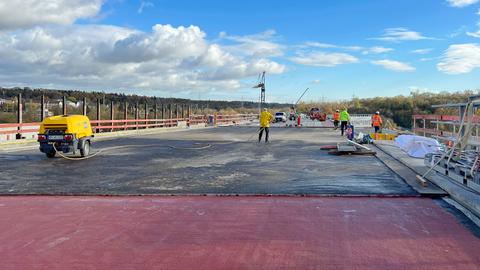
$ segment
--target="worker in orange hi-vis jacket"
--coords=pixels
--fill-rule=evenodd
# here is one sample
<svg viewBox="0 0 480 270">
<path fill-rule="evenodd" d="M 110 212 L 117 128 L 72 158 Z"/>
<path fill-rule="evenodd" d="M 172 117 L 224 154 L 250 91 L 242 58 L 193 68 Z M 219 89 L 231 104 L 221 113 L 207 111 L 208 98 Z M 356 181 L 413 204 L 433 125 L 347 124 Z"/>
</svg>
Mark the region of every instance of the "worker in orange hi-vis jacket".
<svg viewBox="0 0 480 270">
<path fill-rule="evenodd" d="M 337 109 L 334 114 L 333 116 L 334 124 L 334 130 L 338 129 L 338 127 L 340 120 L 340 113 L 338 109 Z"/>
<path fill-rule="evenodd" d="M 383 124 L 382 118 L 381 117 L 379 111 L 377 111 L 372 117 L 372 124 L 371 124 L 374 129 L 375 134 L 377 134 L 378 133 L 380 129 Z"/>
</svg>

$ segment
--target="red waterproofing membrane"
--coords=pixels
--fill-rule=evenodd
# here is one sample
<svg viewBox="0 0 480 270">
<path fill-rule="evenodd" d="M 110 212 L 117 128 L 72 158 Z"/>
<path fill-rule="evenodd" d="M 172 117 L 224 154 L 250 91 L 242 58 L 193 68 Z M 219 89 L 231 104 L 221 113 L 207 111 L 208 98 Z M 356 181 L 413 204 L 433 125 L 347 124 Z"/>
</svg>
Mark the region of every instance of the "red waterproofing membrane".
<svg viewBox="0 0 480 270">
<path fill-rule="evenodd" d="M 11 197 L 0 197 L 0 269 L 246 269 L 480 269 L 480 240 L 458 222 L 452 215 L 429 199 L 417 198 L 335 198 L 301 197 L 48 197 L 15 196 Z"/>
</svg>

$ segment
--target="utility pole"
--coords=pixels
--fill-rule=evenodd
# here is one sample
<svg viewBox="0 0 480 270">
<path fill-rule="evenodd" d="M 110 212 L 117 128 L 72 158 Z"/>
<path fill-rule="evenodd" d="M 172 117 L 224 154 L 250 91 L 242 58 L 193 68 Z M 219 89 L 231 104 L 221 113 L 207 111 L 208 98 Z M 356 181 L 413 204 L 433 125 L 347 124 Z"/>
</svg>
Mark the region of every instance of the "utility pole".
<svg viewBox="0 0 480 270">
<path fill-rule="evenodd" d="M 40 116 L 40 121 L 43 121 L 45 117 L 45 96 L 46 95 L 42 94 L 41 99 L 41 106 L 40 111 L 41 109 Z"/>
<path fill-rule="evenodd" d="M 63 99 L 62 104 L 63 102 L 62 111 L 63 115 L 67 115 L 67 103 L 66 105 L 67 101 L 66 97 L 64 94 Z"/>
<path fill-rule="evenodd" d="M 16 135 L 16 139 L 20 139 L 22 138 L 21 133 L 21 125 L 23 122 L 23 112 L 22 95 L 20 92 L 17 97 L 17 122 L 19 125 L 17 129 L 18 129 L 18 133 Z"/>
<path fill-rule="evenodd" d="M 87 114 L 87 101 L 86 97 L 83 97 L 82 106 L 82 113 L 85 117 Z"/>
</svg>

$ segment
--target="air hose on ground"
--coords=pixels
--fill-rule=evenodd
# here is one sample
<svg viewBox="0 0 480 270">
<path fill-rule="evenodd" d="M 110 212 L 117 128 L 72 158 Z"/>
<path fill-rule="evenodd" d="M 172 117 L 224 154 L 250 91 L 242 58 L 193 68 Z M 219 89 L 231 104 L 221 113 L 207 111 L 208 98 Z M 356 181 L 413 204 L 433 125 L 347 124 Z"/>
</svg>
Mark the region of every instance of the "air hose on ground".
<svg viewBox="0 0 480 270">
<path fill-rule="evenodd" d="M 105 151 L 107 151 L 117 149 L 133 147 L 165 147 L 178 150 L 201 150 L 206 149 L 212 147 L 212 145 L 211 144 L 207 144 L 199 147 L 180 147 L 169 145 L 129 145 L 119 146 L 102 149 L 101 149 L 90 155 L 83 157 L 75 157 L 67 156 L 60 151 L 59 152 L 53 143 L 53 147 L 56 153 L 61 157 L 68 160 L 78 161 L 79 160 L 84 160 L 95 157 L 96 156 Z M 194 144 L 198 144 L 200 143 L 196 143 Z"/>
<path fill-rule="evenodd" d="M 60 151 L 58 151 L 54 143 L 53 145 L 52 143 L 53 148 L 57 154 L 59 154 L 60 157 L 64 158 L 64 159 L 77 161 L 78 160 L 84 160 L 95 157 L 96 156 L 102 152 L 104 150 L 100 150 L 90 155 L 83 157 L 70 157 L 65 155 Z"/>
<path fill-rule="evenodd" d="M 202 150 L 207 149 L 212 147 L 213 145 L 208 143 L 202 146 L 196 147 L 179 147 L 171 145 L 157 145 L 153 144 L 147 145 L 130 145 L 118 146 L 102 149 L 101 149 L 90 155 L 83 157 L 75 157 L 67 156 L 60 151 L 59 152 L 53 143 L 53 147 L 56 153 L 61 157 L 67 160 L 77 161 L 89 159 L 94 157 L 106 151 L 117 149 L 133 147 L 165 147 L 177 150 Z M 246 141 L 248 142 L 257 134 L 266 128 L 262 127 L 250 136 Z M 231 142 L 229 143 L 218 143 L 218 145 L 231 144 L 236 142 Z M 202 143 L 196 143 L 193 145 L 198 145 Z"/>
</svg>

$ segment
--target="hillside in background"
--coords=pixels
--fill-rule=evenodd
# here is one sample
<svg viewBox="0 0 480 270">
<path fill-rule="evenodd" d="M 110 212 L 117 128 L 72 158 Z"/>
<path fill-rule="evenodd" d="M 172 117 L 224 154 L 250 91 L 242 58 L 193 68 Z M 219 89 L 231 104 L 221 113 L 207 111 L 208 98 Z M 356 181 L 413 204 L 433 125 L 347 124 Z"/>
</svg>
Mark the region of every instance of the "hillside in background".
<svg viewBox="0 0 480 270">
<path fill-rule="evenodd" d="M 194 114 L 199 114 L 219 112 L 223 114 L 246 113 L 257 113 L 259 106 L 258 102 L 246 101 L 197 100 L 174 98 L 155 97 L 135 95 L 127 95 L 119 93 L 91 92 L 71 90 L 33 89 L 28 87 L 22 88 L 0 88 L 0 123 L 11 122 L 16 122 L 16 108 L 15 104 L 17 95 L 22 94 L 24 106 L 24 122 L 33 122 L 39 120 L 39 112 L 41 97 L 44 94 L 46 102 L 50 103 L 48 108 L 54 115 L 61 114 L 61 107 L 59 103 L 65 95 L 70 105 L 68 113 L 81 113 L 79 106 L 84 97 L 87 99 L 88 108 L 88 115 L 92 118 L 94 115 L 93 108 L 96 106 L 97 98 L 104 107 L 102 115 L 108 115 L 107 108 L 113 100 L 119 116 L 117 117 L 122 117 L 121 112 L 126 101 L 129 112 L 133 112 L 135 104 L 139 103 L 140 115 L 146 103 L 151 110 L 155 101 L 159 106 L 163 104 L 166 106 L 176 104 L 184 104 L 191 105 Z M 265 106 L 273 110 L 287 110 L 292 104 L 268 103 Z"/>
<path fill-rule="evenodd" d="M 352 100 L 335 102 L 313 102 L 301 103 L 298 107 L 300 111 L 305 111 L 312 107 L 318 107 L 327 113 L 332 113 L 337 109 L 348 108 L 349 113 L 354 114 L 372 114 L 379 110 L 382 116 L 393 120 L 399 126 L 406 128 L 411 128 L 413 114 L 457 114 L 458 112 L 454 109 L 433 109 L 432 105 L 452 103 L 459 103 L 466 102 L 469 96 L 478 94 L 478 91 L 469 91 L 432 93 L 426 92 L 412 92 L 407 96 L 402 95 L 393 97 L 357 98 L 353 98 Z"/>
<path fill-rule="evenodd" d="M 33 89 L 28 87 L 22 88 L 0 88 L 0 98 L 9 99 L 14 99 L 20 92 L 25 100 L 30 100 L 39 101 L 42 95 L 51 100 L 61 99 L 65 95 L 67 99 L 73 102 L 81 101 L 84 96 L 92 103 L 98 99 L 107 102 L 113 101 L 119 103 L 127 102 L 133 104 L 137 102 L 142 104 L 146 102 L 150 104 L 154 103 L 154 97 L 137 95 L 127 95 L 119 93 L 91 92 L 71 90 L 39 89 Z M 194 104 L 200 107 L 207 107 L 218 111 L 224 109 L 235 108 L 258 109 L 258 103 L 249 101 L 232 101 L 210 100 L 198 100 L 175 98 L 156 97 L 157 103 L 172 104 Z M 267 108 L 282 108 L 290 104 L 272 103 L 268 103 Z"/>
<path fill-rule="evenodd" d="M 33 113 L 27 113 L 36 111 L 42 95 L 45 95 L 46 101 L 52 103 L 58 102 L 64 95 L 71 103 L 77 103 L 85 97 L 92 109 L 95 105 L 98 98 L 102 104 L 109 105 L 112 100 L 119 107 L 116 111 L 121 112 L 121 107 L 126 101 L 131 112 L 136 103 L 140 104 L 141 109 L 146 102 L 151 109 L 156 99 L 157 104 L 190 104 L 194 113 L 211 113 L 218 112 L 227 114 L 240 113 L 258 113 L 258 102 L 240 101 L 200 100 L 192 100 L 188 99 L 153 97 L 112 93 L 43 89 L 25 88 L 0 88 L 0 99 L 13 103 L 20 92 L 22 94 L 26 112 L 24 118 L 25 122 L 36 121 L 38 117 Z M 469 96 L 478 94 L 480 92 L 467 90 L 468 91 L 434 93 L 424 92 L 412 92 L 407 96 L 364 98 L 354 98 L 350 100 L 326 102 L 300 102 L 297 107 L 297 112 L 306 113 L 313 107 L 318 107 L 327 114 L 331 114 L 337 109 L 347 108 L 351 114 L 371 114 L 379 110 L 382 116 L 395 122 L 396 125 L 406 128 L 410 128 L 412 124 L 412 114 L 456 114 L 455 109 L 432 109 L 432 105 L 440 104 L 465 102 Z M 0 104 L 0 122 L 15 122 L 15 106 L 11 105 L 5 111 L 5 105 Z M 272 110 L 288 111 L 292 104 L 268 103 L 265 106 Z M 60 114 L 60 106 L 55 106 L 52 110 L 54 114 Z M 78 112 L 79 108 L 73 108 L 69 111 Z"/>
</svg>

